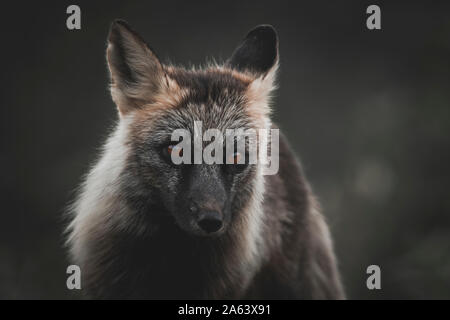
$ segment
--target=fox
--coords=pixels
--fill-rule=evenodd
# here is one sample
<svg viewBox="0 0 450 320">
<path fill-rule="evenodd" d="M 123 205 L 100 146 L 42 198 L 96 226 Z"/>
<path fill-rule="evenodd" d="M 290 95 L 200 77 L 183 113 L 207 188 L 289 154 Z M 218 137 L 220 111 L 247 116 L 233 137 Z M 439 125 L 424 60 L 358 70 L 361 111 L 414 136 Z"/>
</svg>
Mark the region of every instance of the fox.
<svg viewBox="0 0 450 320">
<path fill-rule="evenodd" d="M 279 42 L 277 33 L 272 25 L 260 25 L 251 30 L 223 63 L 208 63 L 204 66 L 188 68 L 162 62 L 155 52 L 127 22 L 119 19 L 112 22 L 107 40 L 106 58 L 110 77 L 110 92 L 117 109 L 117 123 L 103 147 L 99 158 L 82 183 L 76 198 L 70 206 L 66 240 L 70 260 L 80 267 L 83 296 L 93 299 L 346 299 L 329 229 L 312 189 L 305 177 L 299 161 L 284 135 L 280 134 L 278 152 L 279 169 L 275 174 L 264 175 L 261 163 L 225 164 L 173 164 L 170 157 L 176 149 L 171 138 L 172 131 L 181 128 L 193 133 L 195 121 L 201 121 L 204 127 L 224 130 L 230 128 L 267 129 L 278 128 L 271 119 L 279 60 Z"/>
</svg>

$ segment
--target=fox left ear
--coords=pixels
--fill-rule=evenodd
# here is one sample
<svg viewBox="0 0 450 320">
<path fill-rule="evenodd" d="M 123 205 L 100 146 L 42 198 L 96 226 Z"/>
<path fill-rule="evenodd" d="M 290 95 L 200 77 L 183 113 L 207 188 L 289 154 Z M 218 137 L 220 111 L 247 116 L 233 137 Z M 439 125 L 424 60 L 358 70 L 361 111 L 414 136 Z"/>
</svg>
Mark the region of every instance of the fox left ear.
<svg viewBox="0 0 450 320">
<path fill-rule="evenodd" d="M 107 60 L 111 78 L 111 94 L 121 114 L 125 114 L 130 111 L 152 101 L 153 97 L 160 91 L 165 76 L 164 69 L 156 55 L 136 32 L 131 29 L 125 21 L 121 20 L 117 20 L 112 23 L 108 37 Z"/>
<path fill-rule="evenodd" d="M 260 25 L 250 31 L 241 43 L 235 50 L 231 57 L 227 62 L 227 66 L 239 71 L 250 73 L 258 77 L 263 76 L 263 77 L 271 71 L 275 71 L 278 64 L 278 37 L 274 28 L 270 25 Z"/>
</svg>

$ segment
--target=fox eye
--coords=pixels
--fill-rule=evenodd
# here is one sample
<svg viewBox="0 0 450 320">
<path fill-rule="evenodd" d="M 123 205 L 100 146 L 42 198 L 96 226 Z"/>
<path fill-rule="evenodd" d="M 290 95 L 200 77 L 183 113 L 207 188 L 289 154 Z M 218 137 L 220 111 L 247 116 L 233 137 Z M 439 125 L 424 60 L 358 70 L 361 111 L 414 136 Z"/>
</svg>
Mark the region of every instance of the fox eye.
<svg viewBox="0 0 450 320">
<path fill-rule="evenodd" d="M 226 164 L 238 164 L 242 157 L 241 153 L 237 152 L 234 152 L 233 154 L 228 157 Z"/>
<path fill-rule="evenodd" d="M 172 154 L 174 153 L 180 157 L 183 157 L 183 148 L 174 144 L 170 145 L 165 145 L 161 147 L 161 153 L 163 158 L 170 164 L 174 165 L 174 164 L 172 160 Z"/>
<path fill-rule="evenodd" d="M 246 153 L 235 152 L 232 154 L 227 156 L 225 164 L 224 169 L 227 172 L 231 174 L 235 174 L 244 171 L 245 169 L 248 165 L 248 154 Z M 241 161 L 244 159 L 245 160 L 242 164 Z"/>
<path fill-rule="evenodd" d="M 176 145 L 170 145 L 166 147 L 166 151 L 169 156 L 169 157 L 175 152 L 180 157 L 184 156 L 183 155 L 183 148 Z"/>
</svg>

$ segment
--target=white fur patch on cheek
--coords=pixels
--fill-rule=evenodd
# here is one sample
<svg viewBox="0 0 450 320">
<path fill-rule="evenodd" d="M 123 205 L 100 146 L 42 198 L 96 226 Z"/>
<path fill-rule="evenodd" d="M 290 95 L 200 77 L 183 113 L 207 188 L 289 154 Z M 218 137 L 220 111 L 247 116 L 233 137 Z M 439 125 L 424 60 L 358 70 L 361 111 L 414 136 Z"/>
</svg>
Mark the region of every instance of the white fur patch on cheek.
<svg viewBox="0 0 450 320">
<path fill-rule="evenodd" d="M 81 191 L 76 202 L 74 204 L 71 211 L 73 219 L 67 229 L 69 236 L 67 243 L 69 244 L 73 258 L 77 261 L 83 261 L 91 233 L 97 228 L 105 228 L 106 222 L 110 220 L 113 210 L 109 210 L 115 205 L 116 194 L 119 187 L 119 178 L 125 167 L 127 158 L 129 153 L 129 149 L 126 145 L 130 124 L 134 118 L 131 113 L 121 117 L 118 126 L 112 135 L 108 138 L 99 161 L 90 171 L 81 187 Z"/>
</svg>

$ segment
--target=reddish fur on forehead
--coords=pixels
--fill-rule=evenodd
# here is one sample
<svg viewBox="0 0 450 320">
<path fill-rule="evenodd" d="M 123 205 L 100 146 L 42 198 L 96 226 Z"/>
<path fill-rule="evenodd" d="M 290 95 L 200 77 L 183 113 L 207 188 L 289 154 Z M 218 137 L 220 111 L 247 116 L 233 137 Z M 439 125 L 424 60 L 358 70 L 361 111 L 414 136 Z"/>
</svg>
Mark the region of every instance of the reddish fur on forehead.
<svg viewBox="0 0 450 320">
<path fill-rule="evenodd" d="M 146 111 L 157 111 L 161 109 L 174 108 L 178 106 L 182 100 L 184 98 L 188 95 L 189 91 L 185 88 L 180 87 L 176 81 L 166 74 L 162 88 L 154 97 L 154 101 L 150 104 L 146 105 L 144 109 Z"/>
<path fill-rule="evenodd" d="M 205 74 L 230 75 L 241 82 L 246 87 L 251 83 L 252 79 L 250 76 L 221 66 L 210 67 L 202 70 L 187 70 L 181 69 L 171 66 L 167 66 L 165 69 L 165 75 L 162 80 L 161 88 L 152 98 L 152 102 L 144 105 L 137 110 L 138 113 L 159 113 L 160 111 L 178 107 L 183 100 L 191 93 L 192 88 L 180 84 L 176 79 L 177 78 L 176 74 L 182 71 L 189 75 L 196 76 L 196 75 Z"/>
<path fill-rule="evenodd" d="M 182 79 L 181 84 L 177 78 L 180 72 L 187 77 L 201 75 L 216 75 L 219 77 L 222 75 L 230 76 L 237 80 L 243 86 L 242 97 L 245 102 L 244 108 L 255 127 L 262 128 L 266 128 L 270 110 L 268 105 L 272 88 L 272 80 L 267 77 L 263 78 L 255 78 L 251 75 L 221 66 L 216 66 L 198 70 L 187 70 L 181 69 L 171 66 L 166 66 L 165 72 L 159 92 L 153 96 L 152 102 L 145 104 L 139 108 L 135 109 L 135 121 L 145 123 L 145 126 L 136 126 L 150 128 L 154 121 L 164 115 L 168 110 L 178 108 L 182 103 L 191 93 L 195 93 L 195 89 L 186 85 L 186 78 Z M 224 87 L 225 94 L 229 88 Z"/>
</svg>

